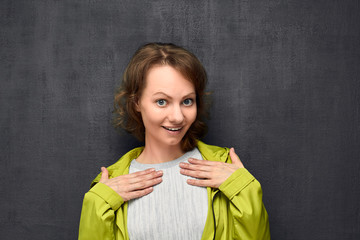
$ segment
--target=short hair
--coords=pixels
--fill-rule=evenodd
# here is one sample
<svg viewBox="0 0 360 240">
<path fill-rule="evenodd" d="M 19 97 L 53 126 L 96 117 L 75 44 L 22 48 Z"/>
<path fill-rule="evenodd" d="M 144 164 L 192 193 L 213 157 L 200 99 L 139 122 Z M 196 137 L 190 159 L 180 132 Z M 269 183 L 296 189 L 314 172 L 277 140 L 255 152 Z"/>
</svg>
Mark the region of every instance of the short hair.
<svg viewBox="0 0 360 240">
<path fill-rule="evenodd" d="M 181 141 L 181 147 L 183 151 L 189 151 L 196 147 L 197 140 L 203 138 L 207 131 L 207 126 L 204 120 L 207 116 L 208 102 L 204 99 L 210 94 L 204 91 L 207 83 L 207 75 L 205 69 L 195 55 L 183 48 L 170 43 L 148 43 L 138 49 L 130 61 L 124 73 L 121 85 L 115 94 L 114 105 L 114 112 L 113 124 L 115 128 L 121 127 L 141 141 L 145 141 L 145 129 L 141 115 L 136 109 L 136 104 L 140 98 L 143 90 L 146 85 L 146 78 L 149 71 L 153 66 L 163 65 L 167 65 L 172 67 L 178 71 L 188 80 L 194 85 L 196 96 L 197 115 L 195 120 Z"/>
</svg>

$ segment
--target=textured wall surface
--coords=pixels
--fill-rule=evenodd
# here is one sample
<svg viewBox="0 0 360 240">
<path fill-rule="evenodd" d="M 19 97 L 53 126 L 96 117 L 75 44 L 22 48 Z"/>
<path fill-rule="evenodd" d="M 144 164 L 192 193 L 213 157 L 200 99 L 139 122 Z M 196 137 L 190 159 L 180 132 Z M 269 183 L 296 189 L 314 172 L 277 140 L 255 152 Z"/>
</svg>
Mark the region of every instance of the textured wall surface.
<svg viewBox="0 0 360 240">
<path fill-rule="evenodd" d="M 2 172 L 0 176 L 0 239 L 76 239 L 83 195 L 102 165 L 109 166 L 129 149 L 140 144 L 127 134 L 118 135 L 110 123 L 114 88 L 119 85 L 122 73 L 130 57 L 141 44 L 154 41 L 173 42 L 187 48 L 196 54 L 206 67 L 209 77 L 208 89 L 213 92 L 213 104 L 209 122 L 210 130 L 205 141 L 211 144 L 235 147 L 245 165 L 262 184 L 265 204 L 269 214 L 272 238 L 276 240 L 319 239 L 360 239 L 360 41 L 360 9 L 358 0 L 341 1 L 331 0 L 322 1 L 298 0 L 183 1 L 97 0 L 80 1 L 70 0 L 2 0 L 0 6 L 0 153 Z"/>
</svg>

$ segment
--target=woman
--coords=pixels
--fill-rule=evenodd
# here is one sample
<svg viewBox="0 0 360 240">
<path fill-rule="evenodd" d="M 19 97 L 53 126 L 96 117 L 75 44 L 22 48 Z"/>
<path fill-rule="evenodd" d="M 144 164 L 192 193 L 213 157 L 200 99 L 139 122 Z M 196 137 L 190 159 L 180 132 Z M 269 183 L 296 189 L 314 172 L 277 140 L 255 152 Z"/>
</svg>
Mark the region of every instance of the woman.
<svg viewBox="0 0 360 240">
<path fill-rule="evenodd" d="M 262 191 L 259 182 L 246 170 L 233 149 L 211 146 L 199 141 L 205 135 L 206 127 L 203 118 L 206 111 L 204 101 L 207 77 L 203 66 L 193 54 L 184 49 L 172 44 L 151 43 L 143 46 L 136 52 L 125 71 L 121 88 L 115 97 L 115 125 L 123 127 L 145 143 L 144 147 L 134 149 L 127 153 L 117 162 L 108 168 L 102 167 L 101 172 L 93 182 L 89 191 L 85 194 L 80 222 L 79 239 L 270 239 L 268 216 L 262 201 Z"/>
</svg>

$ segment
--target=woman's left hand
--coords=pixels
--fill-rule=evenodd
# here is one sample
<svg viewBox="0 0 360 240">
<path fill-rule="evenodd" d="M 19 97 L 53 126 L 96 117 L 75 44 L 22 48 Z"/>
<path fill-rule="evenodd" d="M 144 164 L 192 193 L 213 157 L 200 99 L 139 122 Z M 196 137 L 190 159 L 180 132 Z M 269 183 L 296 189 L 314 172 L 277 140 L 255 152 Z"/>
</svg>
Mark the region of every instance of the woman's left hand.
<svg viewBox="0 0 360 240">
<path fill-rule="evenodd" d="M 217 188 L 235 171 L 240 168 L 245 168 L 235 152 L 234 148 L 230 148 L 230 157 L 233 163 L 226 163 L 214 161 L 202 160 L 194 159 L 190 158 L 188 163 L 180 163 L 180 169 L 181 167 L 180 173 L 184 175 L 199 179 L 188 179 L 187 183 L 191 185 L 203 187 L 208 187 Z"/>
</svg>

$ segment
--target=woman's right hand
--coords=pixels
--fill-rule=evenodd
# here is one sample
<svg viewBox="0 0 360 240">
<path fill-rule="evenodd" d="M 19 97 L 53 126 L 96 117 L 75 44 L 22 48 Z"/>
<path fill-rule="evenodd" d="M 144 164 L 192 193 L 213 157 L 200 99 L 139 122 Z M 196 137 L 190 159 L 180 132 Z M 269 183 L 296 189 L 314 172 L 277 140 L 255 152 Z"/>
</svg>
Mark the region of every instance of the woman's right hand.
<svg viewBox="0 0 360 240">
<path fill-rule="evenodd" d="M 113 178 L 109 179 L 108 175 L 108 171 L 105 167 L 101 167 L 102 174 L 101 178 L 99 182 L 104 184 L 110 187 L 122 197 L 124 201 L 126 201 L 144 196 L 152 192 L 154 186 L 162 182 L 162 178 L 163 172 L 161 171 L 155 171 L 155 169 L 149 169 L 125 175 L 123 175 Z"/>
</svg>

